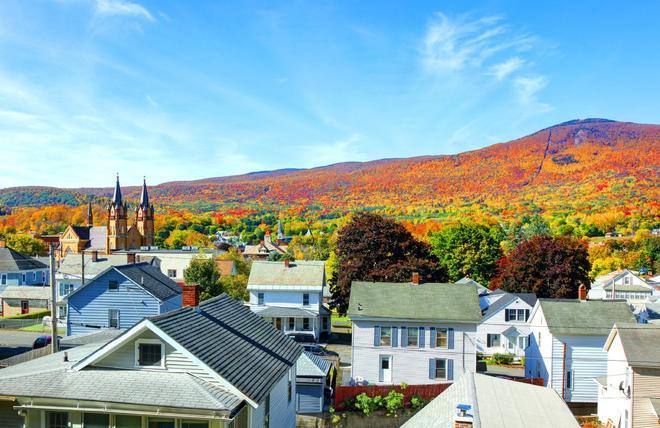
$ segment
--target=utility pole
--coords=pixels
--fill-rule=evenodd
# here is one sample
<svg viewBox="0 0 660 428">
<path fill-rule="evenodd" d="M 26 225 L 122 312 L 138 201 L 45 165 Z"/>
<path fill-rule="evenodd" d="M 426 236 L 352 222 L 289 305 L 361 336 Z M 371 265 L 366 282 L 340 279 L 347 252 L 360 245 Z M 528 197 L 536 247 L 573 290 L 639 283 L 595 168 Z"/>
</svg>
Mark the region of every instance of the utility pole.
<svg viewBox="0 0 660 428">
<path fill-rule="evenodd" d="M 57 309 L 55 277 L 55 252 L 54 245 L 50 242 L 49 249 L 50 275 L 51 297 L 51 321 L 52 325 L 51 340 L 51 345 L 52 353 L 58 352 L 57 318 Z"/>
</svg>

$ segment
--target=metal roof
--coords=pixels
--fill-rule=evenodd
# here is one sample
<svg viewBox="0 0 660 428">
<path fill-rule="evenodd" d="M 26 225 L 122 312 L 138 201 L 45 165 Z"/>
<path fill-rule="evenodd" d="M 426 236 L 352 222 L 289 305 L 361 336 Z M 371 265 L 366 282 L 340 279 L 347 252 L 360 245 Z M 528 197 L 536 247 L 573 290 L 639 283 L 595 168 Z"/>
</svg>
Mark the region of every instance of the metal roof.
<svg viewBox="0 0 660 428">
<path fill-rule="evenodd" d="M 167 300 L 177 295 L 182 294 L 182 290 L 180 286 L 170 278 L 162 273 L 160 269 L 148 263 L 135 263 L 112 267 L 124 275 L 137 285 L 143 288 L 160 300 Z"/>
<path fill-rule="evenodd" d="M 296 376 L 307 377 L 323 377 L 327 376 L 331 366 L 330 362 L 317 355 L 307 352 L 303 352 L 296 362 Z"/>
<path fill-rule="evenodd" d="M 458 322 L 476 322 L 482 319 L 478 296 L 476 287 L 467 285 L 438 283 L 426 283 L 415 285 L 408 283 L 387 283 L 353 282 L 351 286 L 351 292 L 348 313 L 349 317 L 368 317 L 402 319 L 457 321 Z"/>
<path fill-rule="evenodd" d="M 635 323 L 635 318 L 626 301 L 604 300 L 553 299 L 537 299 L 549 329 L 552 334 L 560 336 L 607 336 L 615 323 L 628 322 Z"/>
<path fill-rule="evenodd" d="M 264 261 L 253 261 L 248 281 L 248 286 L 261 285 L 302 286 L 315 286 L 322 287 L 325 283 L 325 262 L 321 261 L 300 261 L 290 262 L 288 268 L 283 261 L 276 262 Z"/>
<path fill-rule="evenodd" d="M 280 379 L 296 362 L 303 348 L 280 332 L 241 303 L 224 294 L 201 303 L 196 309 L 188 307 L 150 318 L 151 322 L 243 393 L 257 403 L 261 402 Z"/>
<path fill-rule="evenodd" d="M 449 427 L 453 426 L 458 405 L 468 405 L 474 428 L 525 428 L 529 427 L 542 428 L 578 428 L 579 424 L 559 395 L 552 389 L 468 372 L 441 394 L 428 404 L 402 426 L 404 428 L 418 428 Z"/>
<path fill-rule="evenodd" d="M 49 266 L 34 258 L 22 254 L 10 248 L 4 247 L 0 247 L 0 272 L 17 272 L 38 269 L 48 269 Z"/>
</svg>

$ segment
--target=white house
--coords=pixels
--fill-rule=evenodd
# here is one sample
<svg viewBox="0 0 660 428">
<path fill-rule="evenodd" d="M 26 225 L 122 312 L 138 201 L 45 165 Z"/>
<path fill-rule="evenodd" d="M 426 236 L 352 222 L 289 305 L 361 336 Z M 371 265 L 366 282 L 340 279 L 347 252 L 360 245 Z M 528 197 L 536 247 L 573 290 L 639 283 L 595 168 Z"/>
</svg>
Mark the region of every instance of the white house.
<svg viewBox="0 0 660 428">
<path fill-rule="evenodd" d="M 477 328 L 477 352 L 490 356 L 496 353 L 505 353 L 520 357 L 524 356 L 529 334 L 528 319 L 537 299 L 534 293 L 505 293 L 483 310 L 482 319 Z"/>
<path fill-rule="evenodd" d="M 157 247 L 151 246 L 135 250 L 116 251 L 112 254 L 126 254 L 130 257 L 134 256 L 136 262 L 147 262 L 159 267 L 162 273 L 178 283 L 184 283 L 184 272 L 189 266 L 192 260 L 199 257 L 211 258 L 227 252 L 220 250 L 199 249 L 193 246 L 186 246 L 181 249 L 161 249 Z"/>
<path fill-rule="evenodd" d="M 301 347 L 277 331 L 239 302 L 223 294 L 200 304 L 145 319 L 111 341 L 84 345 L 0 370 L 0 420 L 3 428 L 157 427 L 162 428 L 295 428 L 296 362 L 302 351 Z M 23 416 L 17 420 L 17 411 Z"/>
<path fill-rule="evenodd" d="M 330 331 L 330 311 L 323 303 L 323 291 L 326 285 L 325 266 L 324 261 L 281 261 L 275 262 L 255 260 L 252 264 L 247 289 L 250 295 L 249 306 L 253 311 L 273 324 L 277 329 L 286 333 L 304 333 L 313 334 L 317 341 Z"/>
<path fill-rule="evenodd" d="M 2 301 L 2 296 L 7 287 L 20 286 L 43 286 L 49 284 L 49 266 L 35 258 L 24 255 L 12 249 L 7 247 L 4 240 L 0 240 L 0 315 L 17 315 L 13 309 L 14 305 L 10 304 L 11 307 L 9 313 L 4 314 L 2 309 L 8 305 Z M 18 309 L 19 313 L 27 313 L 29 309 L 19 300 Z M 31 292 L 26 291 L 27 295 Z"/>
<path fill-rule="evenodd" d="M 624 299 L 630 304 L 638 305 L 642 303 L 654 294 L 654 287 L 650 285 L 643 279 L 631 271 L 626 269 L 612 272 L 598 277 L 594 280 L 588 293 L 589 300 L 601 300 Z"/>
<path fill-rule="evenodd" d="M 476 348 L 475 337 L 477 325 L 481 319 L 478 295 L 475 287 L 465 285 L 430 283 L 384 283 L 352 282 L 348 314 L 352 322 L 352 367 L 351 382 L 365 384 L 423 384 L 452 382 L 455 376 L 459 376 L 463 373 L 476 371 Z"/>
<path fill-rule="evenodd" d="M 635 322 L 635 318 L 627 303 L 622 301 L 566 299 L 538 299 L 531 313 L 529 320 L 530 333 L 528 346 L 525 353 L 525 376 L 531 378 L 543 378 L 545 385 L 555 390 L 567 403 L 596 403 L 598 391 L 593 379 L 605 375 L 607 371 L 606 354 L 603 349 L 606 339 L 614 323 Z M 581 297 L 586 295 L 584 288 Z"/>
<path fill-rule="evenodd" d="M 617 323 L 609 334 L 604 347 L 607 357 L 607 374 L 596 379 L 598 386 L 598 418 L 602 423 L 621 428 L 658 427 L 660 423 L 658 412 L 660 401 L 660 326 Z"/>
</svg>

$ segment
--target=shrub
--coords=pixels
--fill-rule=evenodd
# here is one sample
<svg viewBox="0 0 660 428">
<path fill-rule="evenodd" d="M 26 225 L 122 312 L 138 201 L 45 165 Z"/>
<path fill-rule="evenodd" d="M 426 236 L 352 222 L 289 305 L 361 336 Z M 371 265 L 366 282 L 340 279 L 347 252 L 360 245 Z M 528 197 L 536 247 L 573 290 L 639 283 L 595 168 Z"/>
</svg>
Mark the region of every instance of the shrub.
<svg viewBox="0 0 660 428">
<path fill-rule="evenodd" d="M 391 389 L 388 394 L 384 397 L 385 407 L 388 416 L 396 415 L 400 409 L 402 409 L 404 405 L 404 394 Z"/>
<path fill-rule="evenodd" d="M 371 397 L 364 392 L 355 397 L 355 408 L 362 411 L 365 416 L 369 416 L 382 405 L 383 399 L 381 396 Z"/>
<path fill-rule="evenodd" d="M 491 358 L 491 359 L 495 364 L 502 365 L 508 365 L 512 363 L 514 358 L 513 355 L 509 354 L 505 354 L 495 353 Z"/>
<path fill-rule="evenodd" d="M 426 403 L 426 402 L 421 396 L 417 394 L 413 394 L 410 399 L 410 406 L 414 409 L 419 409 L 423 407 Z"/>
</svg>

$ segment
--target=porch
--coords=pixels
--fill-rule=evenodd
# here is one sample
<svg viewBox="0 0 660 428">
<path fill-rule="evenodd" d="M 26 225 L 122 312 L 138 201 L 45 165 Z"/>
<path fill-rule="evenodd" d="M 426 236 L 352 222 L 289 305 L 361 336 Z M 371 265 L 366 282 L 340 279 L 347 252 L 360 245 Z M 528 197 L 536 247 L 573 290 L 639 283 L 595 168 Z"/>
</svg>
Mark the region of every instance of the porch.
<svg viewBox="0 0 660 428">
<path fill-rule="evenodd" d="M 320 335 L 319 326 L 319 314 L 310 310 L 292 307 L 284 307 L 268 306 L 260 308 L 252 307 L 255 312 L 273 325 L 279 330 L 285 333 L 304 333 L 313 334 L 318 341 Z"/>
</svg>

